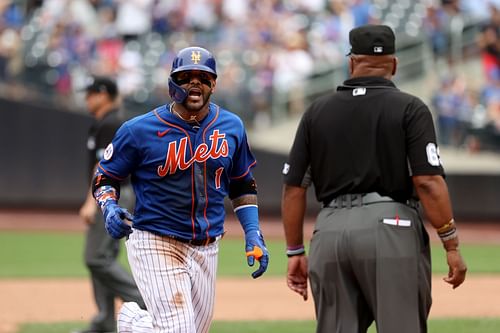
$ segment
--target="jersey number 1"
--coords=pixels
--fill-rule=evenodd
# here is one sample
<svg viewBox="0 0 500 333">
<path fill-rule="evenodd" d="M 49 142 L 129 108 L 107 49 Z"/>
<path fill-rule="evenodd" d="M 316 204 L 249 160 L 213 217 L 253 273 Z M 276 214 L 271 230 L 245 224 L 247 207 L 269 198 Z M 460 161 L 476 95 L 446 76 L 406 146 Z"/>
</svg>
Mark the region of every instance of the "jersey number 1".
<svg viewBox="0 0 500 333">
<path fill-rule="evenodd" d="M 215 172 L 215 185 L 216 189 L 219 189 L 221 185 L 220 186 L 220 181 L 222 173 L 223 173 L 224 167 L 219 167 Z"/>
</svg>

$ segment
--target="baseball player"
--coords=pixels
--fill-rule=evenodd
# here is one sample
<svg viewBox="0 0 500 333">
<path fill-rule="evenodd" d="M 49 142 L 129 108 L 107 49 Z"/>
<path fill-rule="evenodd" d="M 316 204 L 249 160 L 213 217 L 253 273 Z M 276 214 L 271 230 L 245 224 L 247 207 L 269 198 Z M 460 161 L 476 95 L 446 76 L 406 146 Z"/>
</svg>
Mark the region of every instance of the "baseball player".
<svg viewBox="0 0 500 333">
<path fill-rule="evenodd" d="M 420 99 L 397 89 L 391 79 L 396 72 L 395 37 L 391 28 L 383 25 L 367 25 L 351 30 L 349 36 L 351 47 L 349 66 L 351 77 L 333 93 L 328 94 L 313 102 L 303 116 L 285 167 L 282 213 L 287 245 L 288 264 L 287 283 L 290 289 L 307 299 L 307 283 L 309 278 L 317 316 L 317 333 L 328 332 L 356 333 L 365 332 L 374 320 L 379 333 L 416 333 L 427 332 L 427 319 L 431 305 L 431 270 L 429 238 L 417 208 L 418 198 L 431 224 L 435 227 L 445 249 L 449 272 L 444 281 L 456 288 L 463 283 L 466 273 L 466 266 L 460 254 L 458 235 L 438 150 L 433 122 L 429 109 Z M 306 191 L 309 184 L 314 184 L 316 198 L 324 204 L 318 216 L 311 242 L 308 262 L 303 243 L 303 221 L 306 204 Z"/>
<path fill-rule="evenodd" d="M 106 231 L 102 214 L 92 195 L 91 187 L 89 185 L 89 193 L 79 212 L 80 216 L 88 225 L 85 242 L 85 263 L 90 272 L 95 302 L 99 312 L 91 321 L 89 328 L 76 332 L 81 333 L 94 333 L 113 332 L 116 326 L 115 313 L 115 298 L 118 297 L 125 301 L 134 301 L 144 308 L 144 304 L 133 278 L 118 262 L 118 258 L 120 246 L 119 241 L 111 238 Z M 88 111 L 95 120 L 89 131 L 87 146 L 89 157 L 89 183 L 92 178 L 98 161 L 102 158 L 105 148 L 111 141 L 116 131 L 123 122 L 118 110 L 119 96 L 118 87 L 112 79 L 105 77 L 95 77 L 90 84 L 85 87 L 85 99 Z M 123 203 L 127 206 L 131 204 L 133 196 L 132 190 L 129 185 L 124 187 Z"/>
<path fill-rule="evenodd" d="M 217 260 L 220 239 L 224 234 L 224 197 L 229 196 L 245 234 L 245 248 L 248 264 L 252 267 L 256 261 L 260 266 L 251 274 L 256 279 L 266 271 L 269 257 L 259 225 L 256 184 L 251 171 L 256 161 L 249 148 L 243 123 L 236 115 L 209 101 L 216 88 L 216 60 L 209 51 L 200 47 L 188 47 L 180 51 L 174 59 L 168 84 L 172 102 L 126 122 L 118 131 L 99 164 L 94 181 L 93 193 L 103 212 L 109 234 L 114 238 L 128 237 L 126 243 L 129 261 L 135 279 L 147 306 L 147 312 L 130 302 L 124 304 L 118 318 L 118 332 L 180 332 L 199 333 L 208 332 L 213 314 Z M 120 194 L 120 181 L 131 174 L 136 200 L 134 215 L 118 205 Z"/>
</svg>

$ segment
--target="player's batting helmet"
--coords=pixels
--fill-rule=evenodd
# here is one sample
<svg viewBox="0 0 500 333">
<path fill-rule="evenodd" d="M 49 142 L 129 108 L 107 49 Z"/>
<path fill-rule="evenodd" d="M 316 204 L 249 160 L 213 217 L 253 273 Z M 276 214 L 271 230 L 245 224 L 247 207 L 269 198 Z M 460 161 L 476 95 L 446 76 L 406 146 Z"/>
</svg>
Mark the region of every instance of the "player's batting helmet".
<svg viewBox="0 0 500 333">
<path fill-rule="evenodd" d="M 201 47 L 188 47 L 179 51 L 173 62 L 169 80 L 168 81 L 170 97 L 177 103 L 181 103 L 187 98 L 187 91 L 177 84 L 175 78 L 175 74 L 182 71 L 198 70 L 210 73 L 216 78 L 217 77 L 216 66 L 216 62 L 211 52 Z"/>
</svg>

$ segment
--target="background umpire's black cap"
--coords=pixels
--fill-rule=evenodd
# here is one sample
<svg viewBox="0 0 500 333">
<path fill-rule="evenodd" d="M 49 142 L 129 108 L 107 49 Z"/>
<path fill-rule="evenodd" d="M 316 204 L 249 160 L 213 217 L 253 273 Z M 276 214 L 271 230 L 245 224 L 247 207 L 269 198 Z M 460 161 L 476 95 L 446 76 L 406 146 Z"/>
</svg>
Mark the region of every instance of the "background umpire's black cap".
<svg viewBox="0 0 500 333">
<path fill-rule="evenodd" d="M 351 46 L 351 50 L 349 54 L 370 55 L 380 55 L 395 54 L 395 35 L 393 31 L 389 26 L 383 25 L 364 25 L 351 30 L 349 34 L 349 38 Z"/>
<path fill-rule="evenodd" d="M 93 92 L 98 93 L 103 92 L 107 93 L 110 97 L 115 98 L 118 94 L 118 89 L 117 85 L 113 79 L 106 77 L 94 77 L 89 85 L 86 86 L 84 90 L 88 93 Z"/>
</svg>

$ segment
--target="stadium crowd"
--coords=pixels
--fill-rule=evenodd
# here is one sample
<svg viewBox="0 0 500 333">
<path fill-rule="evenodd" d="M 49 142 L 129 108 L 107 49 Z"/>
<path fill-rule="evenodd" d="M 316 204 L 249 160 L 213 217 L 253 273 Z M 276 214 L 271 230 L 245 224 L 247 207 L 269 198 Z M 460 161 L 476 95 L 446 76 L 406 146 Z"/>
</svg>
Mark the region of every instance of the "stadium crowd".
<svg viewBox="0 0 500 333">
<path fill-rule="evenodd" d="M 475 78 L 468 78 L 463 74 L 453 70 L 443 73 L 440 81 L 432 98 L 432 104 L 436 113 L 436 118 L 440 144 L 446 146 L 464 148 L 472 152 L 482 150 L 500 152 L 500 1 L 487 1 L 485 7 L 481 8 L 482 2 L 473 3 L 467 2 L 471 5 L 477 5 L 476 11 L 481 12 L 486 19 L 481 25 L 475 40 L 479 58 L 483 73 L 478 73 L 480 85 L 474 84 Z M 447 54 L 446 43 L 438 43 L 433 49 L 437 55 Z"/>
<path fill-rule="evenodd" d="M 448 98 L 459 91 L 459 79 L 448 73 L 438 94 L 433 98 L 439 120 L 442 143 L 461 145 L 467 140 L 452 132 L 460 132 L 456 128 L 477 129 L 487 123 L 500 123 L 498 112 L 488 112 L 485 120 L 477 121 L 478 104 L 489 110 L 499 94 L 498 81 L 499 51 L 497 47 L 500 28 L 497 15 L 500 1 L 484 0 L 473 1 L 445 0 L 394 1 L 390 0 L 70 0 L 0 0 L 0 80 L 9 96 L 25 96 L 28 88 L 33 98 L 50 98 L 73 108 L 82 106 L 83 96 L 79 91 L 91 75 L 108 75 L 114 77 L 125 97 L 126 107 L 134 112 L 141 113 L 168 100 L 167 81 L 170 65 L 176 51 L 188 45 L 206 46 L 213 50 L 218 61 L 219 79 L 215 101 L 226 106 L 254 126 L 264 126 L 270 122 L 270 109 L 275 94 L 288 95 L 290 113 L 302 112 L 305 103 L 303 92 L 309 78 L 326 68 L 341 65 L 348 50 L 347 31 L 358 25 L 383 22 L 394 27 L 397 33 L 415 36 L 423 33 L 430 44 L 436 59 L 450 55 L 449 29 L 457 16 L 471 16 L 484 19 L 485 27 L 479 37 L 477 45 L 485 66 L 485 86 L 477 93 Z M 460 103 L 460 108 L 450 107 L 448 103 Z M 396 15 L 410 9 L 411 15 Z M 467 91 L 478 87 L 461 87 Z M 447 123 L 446 117 L 457 120 Z"/>
<path fill-rule="evenodd" d="M 300 85 L 313 72 L 315 62 L 336 64 L 345 54 L 348 43 L 346 39 L 347 33 L 353 26 L 370 22 L 370 4 L 364 0 L 348 1 L 206 0 L 169 1 L 139 0 L 105 0 L 101 1 L 79 0 L 68 1 L 46 0 L 31 6 L 30 11 L 23 17 L 20 2 L 8 1 L 3 10 L 4 24 L 2 30 L 3 57 L 2 76 L 4 80 L 19 73 L 14 69 L 16 60 L 26 67 L 23 71 L 32 77 L 44 73 L 39 81 L 45 81 L 48 90 L 58 96 L 71 97 L 76 89 L 89 74 L 98 74 L 116 77 L 122 93 L 141 103 L 151 99 L 164 100 L 168 71 L 176 51 L 188 45 L 209 46 L 217 55 L 220 78 L 218 99 L 227 99 L 233 110 L 247 118 L 250 114 L 267 109 L 273 90 L 300 92 Z M 23 45 L 25 50 L 16 53 Z"/>
</svg>

